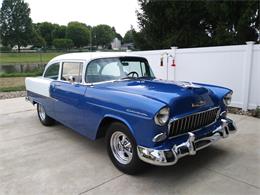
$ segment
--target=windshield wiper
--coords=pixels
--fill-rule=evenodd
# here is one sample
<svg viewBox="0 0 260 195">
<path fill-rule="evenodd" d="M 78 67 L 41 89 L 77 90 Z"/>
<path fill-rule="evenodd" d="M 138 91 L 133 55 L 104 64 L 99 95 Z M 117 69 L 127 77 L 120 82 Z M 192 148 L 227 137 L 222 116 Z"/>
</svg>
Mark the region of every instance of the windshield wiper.
<svg viewBox="0 0 260 195">
<path fill-rule="evenodd" d="M 138 79 L 134 77 L 130 77 L 126 76 L 128 77 L 123 77 L 118 80 L 122 80 L 133 79 Z"/>
<path fill-rule="evenodd" d="M 127 77 L 123 77 L 117 80 L 118 81 L 125 80 L 129 80 L 127 79 L 132 80 L 146 79 L 154 79 L 155 77 L 146 76 L 138 77 L 133 77 L 125 76 Z"/>
<path fill-rule="evenodd" d="M 146 76 L 141 76 L 143 77 L 139 77 L 136 79 L 154 79 L 156 77 Z"/>
</svg>

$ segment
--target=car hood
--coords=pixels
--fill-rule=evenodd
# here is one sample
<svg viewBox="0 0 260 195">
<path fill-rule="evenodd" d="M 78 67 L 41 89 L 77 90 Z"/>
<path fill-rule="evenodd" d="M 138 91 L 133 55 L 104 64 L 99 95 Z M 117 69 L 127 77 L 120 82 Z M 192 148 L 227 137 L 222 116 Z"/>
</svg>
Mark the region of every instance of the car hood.
<svg viewBox="0 0 260 195">
<path fill-rule="evenodd" d="M 105 88 L 108 90 L 112 90 L 123 91 L 123 92 L 136 94 L 150 98 L 161 102 L 166 104 L 176 111 L 175 114 L 197 110 L 206 109 L 206 108 L 215 106 L 218 100 L 216 96 L 208 89 L 202 86 L 186 82 L 178 82 L 168 81 L 156 79 L 150 80 L 137 79 L 135 80 L 128 80 L 116 81 L 103 84 L 99 85 L 99 87 Z"/>
</svg>

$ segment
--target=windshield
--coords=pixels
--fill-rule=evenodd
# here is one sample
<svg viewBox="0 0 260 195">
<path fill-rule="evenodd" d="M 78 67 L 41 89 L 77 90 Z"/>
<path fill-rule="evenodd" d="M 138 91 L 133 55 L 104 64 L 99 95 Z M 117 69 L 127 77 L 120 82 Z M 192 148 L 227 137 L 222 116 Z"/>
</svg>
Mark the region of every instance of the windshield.
<svg viewBox="0 0 260 195">
<path fill-rule="evenodd" d="M 94 60 L 89 63 L 87 67 L 85 79 L 86 79 L 86 82 L 91 83 L 106 81 L 112 80 L 127 79 L 153 78 L 154 78 L 154 75 L 146 59 L 137 57 L 122 57 L 120 58 L 107 58 Z"/>
</svg>

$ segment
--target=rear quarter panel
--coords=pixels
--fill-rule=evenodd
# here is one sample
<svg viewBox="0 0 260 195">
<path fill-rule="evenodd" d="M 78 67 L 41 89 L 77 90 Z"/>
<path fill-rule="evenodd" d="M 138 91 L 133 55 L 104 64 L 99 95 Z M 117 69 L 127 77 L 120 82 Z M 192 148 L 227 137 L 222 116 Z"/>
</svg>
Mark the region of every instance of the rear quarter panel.
<svg viewBox="0 0 260 195">
<path fill-rule="evenodd" d="M 29 91 L 30 91 L 43 96 L 50 97 L 50 93 L 49 92 L 51 80 L 41 77 L 27 77 L 25 80 L 26 90 Z"/>
<path fill-rule="evenodd" d="M 54 101 L 50 96 L 50 85 L 52 81 L 52 80 L 47 79 L 42 77 L 28 77 L 25 79 L 25 83 L 27 94 L 27 96 L 29 99 L 33 104 L 38 103 L 42 104 L 44 107 L 47 114 L 53 118 L 55 118 L 55 114 L 53 105 Z"/>
</svg>

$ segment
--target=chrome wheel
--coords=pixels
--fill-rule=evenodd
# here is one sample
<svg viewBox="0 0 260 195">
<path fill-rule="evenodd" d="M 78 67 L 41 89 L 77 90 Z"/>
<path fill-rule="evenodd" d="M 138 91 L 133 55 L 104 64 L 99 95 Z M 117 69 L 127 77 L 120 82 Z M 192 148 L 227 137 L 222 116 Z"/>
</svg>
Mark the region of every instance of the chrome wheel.
<svg viewBox="0 0 260 195">
<path fill-rule="evenodd" d="M 46 117 L 46 114 L 44 109 L 42 105 L 39 104 L 38 106 L 40 106 L 38 108 L 39 116 L 42 121 L 44 121 Z"/>
<path fill-rule="evenodd" d="M 123 133 L 119 131 L 117 131 L 113 133 L 110 139 L 110 145 L 112 152 L 114 156 L 117 160 L 119 162 L 122 164 L 127 164 L 131 162 L 133 155 L 133 150 L 132 145 L 127 136 Z"/>
</svg>

